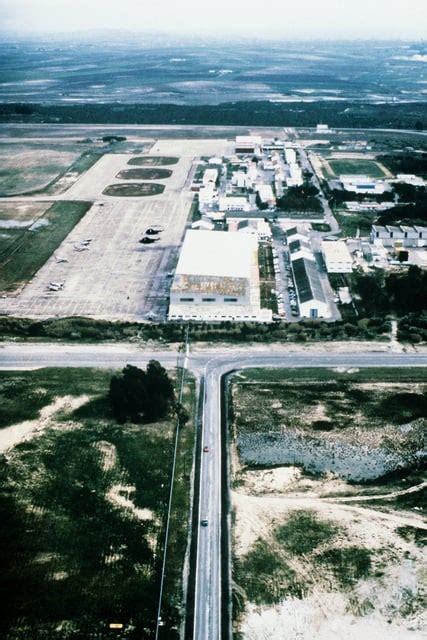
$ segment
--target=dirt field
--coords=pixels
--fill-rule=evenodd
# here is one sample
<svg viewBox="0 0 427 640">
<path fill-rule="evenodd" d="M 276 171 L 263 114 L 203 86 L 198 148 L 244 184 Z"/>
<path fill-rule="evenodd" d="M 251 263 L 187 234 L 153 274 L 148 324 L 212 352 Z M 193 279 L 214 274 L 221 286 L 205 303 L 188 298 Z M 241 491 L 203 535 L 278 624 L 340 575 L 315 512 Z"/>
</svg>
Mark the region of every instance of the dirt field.
<svg viewBox="0 0 427 640">
<path fill-rule="evenodd" d="M 423 549 L 427 535 L 427 522 L 423 515 L 427 485 L 426 476 L 412 464 L 406 471 L 379 478 L 382 464 L 368 467 L 377 469 L 377 478 L 369 483 L 348 482 L 347 473 L 334 470 L 334 459 L 323 445 L 334 437 L 342 442 L 354 442 L 373 459 L 393 441 L 393 453 L 405 451 L 415 462 L 419 444 L 407 435 L 418 426 L 425 425 L 426 411 L 418 402 L 426 388 L 419 371 L 411 384 L 385 383 L 359 380 L 346 387 L 347 399 L 328 387 L 325 371 L 317 383 L 297 380 L 290 387 L 270 379 L 249 385 L 244 385 L 245 374 L 239 374 L 233 393 L 233 405 L 235 445 L 232 449 L 233 506 L 235 514 L 234 539 L 235 623 L 237 635 L 245 640 L 283 639 L 355 640 L 364 637 L 374 640 L 398 640 L 421 639 L 426 628 L 423 612 L 427 569 Z M 263 447 L 271 456 L 271 446 L 281 449 L 281 441 L 275 434 L 294 430 L 304 437 L 306 448 L 316 451 L 316 458 L 296 448 L 291 454 L 295 462 L 249 464 L 242 455 L 241 433 L 255 430 L 257 422 L 268 440 L 258 442 L 259 449 L 253 456 L 259 458 Z M 398 413 L 394 416 L 377 416 L 372 425 L 372 412 L 404 393 L 410 392 L 414 395 L 406 398 L 405 417 Z M 367 476 L 363 456 L 358 456 L 345 468 L 360 478 Z M 359 393 L 370 392 L 370 401 L 366 407 L 359 396 L 360 412 L 352 410 L 350 395 L 357 389 Z M 324 429 L 332 411 L 337 420 L 331 431 L 320 431 L 312 426 L 321 422 Z M 335 449 L 335 455 L 341 458 L 346 449 Z M 347 424 L 343 409 L 346 404 L 348 413 Z M 309 467 L 308 459 L 320 468 Z"/>
</svg>

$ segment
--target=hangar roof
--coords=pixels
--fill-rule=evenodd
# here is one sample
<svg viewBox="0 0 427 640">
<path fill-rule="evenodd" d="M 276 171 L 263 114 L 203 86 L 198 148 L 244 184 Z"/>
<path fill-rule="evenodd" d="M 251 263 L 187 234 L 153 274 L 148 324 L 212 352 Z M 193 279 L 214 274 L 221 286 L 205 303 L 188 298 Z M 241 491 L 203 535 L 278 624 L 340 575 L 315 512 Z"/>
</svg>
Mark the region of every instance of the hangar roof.
<svg viewBox="0 0 427 640">
<path fill-rule="evenodd" d="M 199 231 L 191 230 L 186 233 L 176 271 L 176 276 L 213 276 L 229 278 L 245 278 L 250 279 L 253 266 L 257 259 L 257 240 L 252 235 L 217 231 Z"/>
</svg>

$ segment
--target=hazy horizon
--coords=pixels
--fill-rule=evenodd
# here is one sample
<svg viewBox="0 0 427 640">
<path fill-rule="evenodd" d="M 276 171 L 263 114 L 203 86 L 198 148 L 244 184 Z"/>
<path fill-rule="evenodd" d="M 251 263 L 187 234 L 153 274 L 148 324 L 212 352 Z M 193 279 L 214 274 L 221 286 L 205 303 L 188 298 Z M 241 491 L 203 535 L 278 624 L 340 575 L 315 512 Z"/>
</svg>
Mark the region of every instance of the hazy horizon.
<svg viewBox="0 0 427 640">
<path fill-rule="evenodd" d="M 326 0 L 320 5 L 316 0 L 306 0 L 305 4 L 297 5 L 290 1 L 266 0 L 258 6 L 248 8 L 247 1 L 235 0 L 232 4 L 226 0 L 218 0 L 208 11 L 202 10 L 197 0 L 182 0 L 178 5 L 166 0 L 159 0 L 151 7 L 143 6 L 133 0 L 122 0 L 119 9 L 113 0 L 74 0 L 73 4 L 65 0 L 15 0 L 12 5 L 9 0 L 0 0 L 1 32 L 16 36 L 41 36 L 49 34 L 87 35 L 111 31 L 116 32 L 125 31 L 157 37 L 214 37 L 218 39 L 238 38 L 268 40 L 390 40 L 425 41 L 427 18 L 427 3 L 423 0 L 385 0 L 349 2 L 343 8 L 341 0 Z"/>
</svg>

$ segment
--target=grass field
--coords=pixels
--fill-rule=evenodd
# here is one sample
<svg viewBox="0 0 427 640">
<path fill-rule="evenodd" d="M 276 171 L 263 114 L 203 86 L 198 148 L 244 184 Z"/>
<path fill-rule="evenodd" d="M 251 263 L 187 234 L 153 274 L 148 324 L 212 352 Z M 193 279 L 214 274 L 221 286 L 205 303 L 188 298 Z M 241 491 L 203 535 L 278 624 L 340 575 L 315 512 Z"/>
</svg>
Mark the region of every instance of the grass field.
<svg viewBox="0 0 427 640">
<path fill-rule="evenodd" d="M 134 166 L 168 166 L 177 164 L 179 159 L 177 157 L 159 156 L 144 156 L 140 157 L 131 158 L 128 162 L 128 164 Z"/>
<path fill-rule="evenodd" d="M 0 622 L 0 636 L 6 640 L 23 640 L 32 637 L 54 639 L 110 638 L 109 622 L 119 622 L 125 626 L 119 637 L 132 639 L 152 637 L 157 613 L 159 568 L 163 551 L 164 521 L 168 497 L 174 434 L 174 419 L 143 425 L 127 424 L 119 426 L 110 416 L 106 396 L 111 372 L 92 369 L 47 369 L 31 372 L 0 373 L 1 425 L 4 429 L 23 420 L 36 420 L 40 431 L 32 438 L 10 449 L 0 461 L 1 484 L 0 505 L 2 523 L 0 551 L 0 589 L 4 610 Z M 178 449 L 175 487 L 162 615 L 166 623 L 161 637 L 175 638 L 182 616 L 182 576 L 187 537 L 194 430 L 192 419 L 181 431 Z M 183 402 L 192 417 L 194 407 L 194 383 L 189 378 L 185 384 Z"/>
<path fill-rule="evenodd" d="M 154 183 L 130 183 L 126 184 L 118 184 L 110 185 L 104 189 L 103 194 L 105 195 L 117 197 L 142 197 L 162 194 L 165 188 L 164 184 Z"/>
<path fill-rule="evenodd" d="M 0 256 L 6 253 L 8 250 L 24 232 L 27 229 L 39 219 L 42 218 L 49 207 L 49 203 L 14 203 L 2 202 L 0 205 Z"/>
<path fill-rule="evenodd" d="M 375 178 L 384 178 L 386 174 L 385 173 L 379 164 L 372 160 L 354 159 L 345 159 L 341 160 L 333 159 L 329 159 L 328 163 L 336 177 L 347 174 L 358 175 L 366 175 Z"/>
<path fill-rule="evenodd" d="M 0 195 L 10 195 L 26 192 L 44 187 L 66 170 L 79 156 L 80 152 L 72 148 L 50 148 L 27 145 L 11 145 L 5 144 L 0 146 Z"/>
<path fill-rule="evenodd" d="M 273 379 L 268 374 L 258 373 L 262 380 L 256 381 L 257 372 L 247 372 L 234 381 L 234 407 L 238 414 L 236 426 L 238 432 L 271 431 L 284 425 L 311 431 L 335 431 L 339 434 L 357 423 L 359 428 L 369 430 L 379 427 L 403 424 L 421 418 L 427 418 L 427 373 L 423 370 L 408 371 L 406 378 L 394 371 L 386 372 L 385 378 L 376 372 L 362 370 L 355 373 L 343 373 L 323 369 L 319 370 L 296 370 L 289 374 L 277 370 Z M 316 419 L 321 415 L 321 420 Z"/>
<path fill-rule="evenodd" d="M 343 237 L 355 237 L 359 229 L 360 236 L 365 237 L 369 236 L 371 232 L 372 226 L 379 215 L 374 212 L 371 213 L 367 212 L 363 213 L 335 212 L 335 216 L 341 229 L 341 233 Z"/>
<path fill-rule="evenodd" d="M 136 179 L 157 180 L 169 178 L 172 174 L 172 171 L 166 169 L 158 168 L 139 168 L 135 169 L 130 169 L 122 171 L 117 174 L 117 179 L 125 179 L 127 180 Z"/>
<path fill-rule="evenodd" d="M 21 221 L 25 224 L 25 217 L 31 221 L 38 217 L 32 226 L 16 226 L 6 230 L 0 230 L 0 292 L 12 292 L 18 289 L 32 278 L 35 273 L 39 270 L 90 208 L 90 204 L 81 202 L 56 202 L 48 210 L 30 209 L 25 211 L 16 204 L 16 208 L 2 208 L 2 215 L 5 219 Z"/>
</svg>

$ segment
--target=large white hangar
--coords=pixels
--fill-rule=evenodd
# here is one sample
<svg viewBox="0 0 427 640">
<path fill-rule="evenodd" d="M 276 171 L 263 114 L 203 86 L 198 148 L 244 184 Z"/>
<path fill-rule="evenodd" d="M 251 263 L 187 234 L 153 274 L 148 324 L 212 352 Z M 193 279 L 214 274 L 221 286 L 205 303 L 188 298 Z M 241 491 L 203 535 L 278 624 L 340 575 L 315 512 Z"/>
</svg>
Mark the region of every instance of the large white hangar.
<svg viewBox="0 0 427 640">
<path fill-rule="evenodd" d="M 250 235 L 218 231 L 191 231 L 186 234 L 171 289 L 170 297 L 169 320 L 215 321 L 233 321 L 270 322 L 272 318 L 271 311 L 260 308 L 260 294 L 258 260 L 258 243 L 256 238 Z"/>
</svg>

